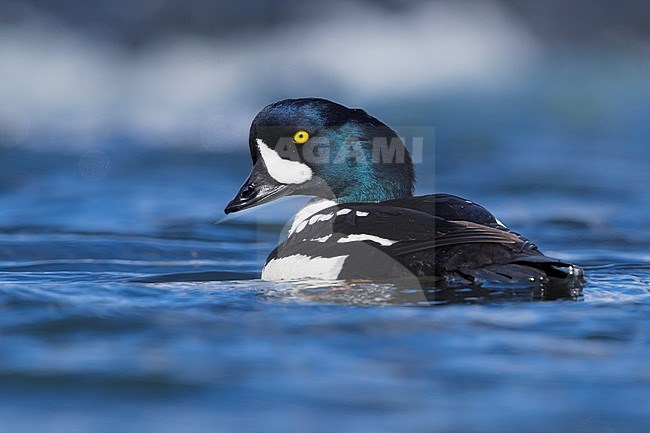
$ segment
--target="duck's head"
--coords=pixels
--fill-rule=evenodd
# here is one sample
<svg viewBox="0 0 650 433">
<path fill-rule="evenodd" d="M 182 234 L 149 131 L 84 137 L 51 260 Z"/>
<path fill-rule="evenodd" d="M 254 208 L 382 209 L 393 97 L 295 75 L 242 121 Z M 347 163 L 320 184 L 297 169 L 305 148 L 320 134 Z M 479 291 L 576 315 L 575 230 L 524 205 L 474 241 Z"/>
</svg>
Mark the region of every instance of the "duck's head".
<svg viewBox="0 0 650 433">
<path fill-rule="evenodd" d="M 352 109 L 324 99 L 306 98 L 285 100 L 268 105 L 255 117 L 250 130 L 249 143 L 253 164 L 252 172 L 233 200 L 226 206 L 225 213 L 231 213 L 289 195 L 310 195 L 340 202 L 373 202 L 411 196 L 414 188 L 414 172 L 410 155 L 393 130 L 361 109 Z"/>
</svg>

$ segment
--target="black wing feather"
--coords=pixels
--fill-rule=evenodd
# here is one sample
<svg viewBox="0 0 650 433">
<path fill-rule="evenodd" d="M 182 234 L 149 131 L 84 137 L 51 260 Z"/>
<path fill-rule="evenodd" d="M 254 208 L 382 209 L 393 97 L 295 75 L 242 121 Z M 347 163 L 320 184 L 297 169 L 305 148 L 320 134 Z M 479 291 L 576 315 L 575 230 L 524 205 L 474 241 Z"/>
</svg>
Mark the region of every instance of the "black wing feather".
<svg viewBox="0 0 650 433">
<path fill-rule="evenodd" d="M 301 230 L 293 233 L 273 251 L 267 260 L 298 254 L 323 257 L 348 256 L 341 277 L 398 275 L 406 267 L 417 276 L 429 276 L 445 274 L 469 276 L 498 274 L 507 277 L 512 274 L 513 278 L 525 268 L 532 275 L 568 275 L 568 271 L 556 267 L 573 269 L 570 264 L 543 255 L 530 241 L 500 224 L 494 216 L 481 206 L 455 196 L 443 194 L 407 198 L 376 203 L 349 203 L 336 205 L 318 212 L 324 218 L 305 225 Z M 350 235 L 374 236 L 381 239 L 368 238 L 362 241 L 344 242 Z M 324 237 L 328 238 L 326 242 L 318 241 Z"/>
</svg>

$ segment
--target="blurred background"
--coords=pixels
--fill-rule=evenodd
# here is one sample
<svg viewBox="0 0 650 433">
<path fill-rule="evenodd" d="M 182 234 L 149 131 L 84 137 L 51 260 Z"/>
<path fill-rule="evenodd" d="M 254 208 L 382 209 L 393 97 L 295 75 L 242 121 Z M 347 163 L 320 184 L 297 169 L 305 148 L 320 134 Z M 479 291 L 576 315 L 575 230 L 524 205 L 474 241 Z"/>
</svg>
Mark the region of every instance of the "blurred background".
<svg viewBox="0 0 650 433">
<path fill-rule="evenodd" d="M 650 53 L 650 5 L 644 1 L 458 1 L 401 0 L 312 2 L 245 0 L 238 1 L 170 0 L 20 0 L 3 0 L 0 27 L 1 138 L 3 145 L 49 149 L 98 147 L 126 137 L 144 146 L 195 146 L 221 153 L 244 145 L 249 123 L 260 108 L 276 99 L 316 95 L 389 115 L 392 124 L 443 125 L 449 121 L 465 122 L 471 129 L 479 122 L 494 122 L 504 110 L 515 112 L 507 126 L 523 129 L 537 127 L 553 133 L 589 132 L 600 140 L 646 126 Z M 448 100 L 471 100 L 461 113 Z M 533 118 L 522 124 L 522 108 Z M 526 107 L 516 105 L 525 97 Z"/>
<path fill-rule="evenodd" d="M 227 166 L 234 180 L 204 178 L 215 190 L 228 189 L 228 194 L 211 193 L 203 197 L 215 204 L 208 211 L 220 215 L 222 203 L 246 174 L 247 129 L 256 113 L 266 104 L 283 98 L 317 96 L 366 109 L 399 131 L 401 126 L 435 127 L 435 142 L 425 148 L 420 187 L 476 196 L 486 193 L 482 182 L 498 182 L 507 170 L 506 184 L 522 189 L 548 186 L 549 178 L 560 179 L 567 190 L 585 190 L 576 179 L 586 177 L 586 185 L 630 195 L 628 185 L 647 184 L 646 168 L 650 102 L 650 5 L 644 1 L 430 1 L 407 0 L 307 2 L 290 1 L 116 0 L 20 0 L 3 0 L 0 19 L 0 144 L 4 160 L 0 188 L 23 186 L 48 172 L 40 160 L 15 162 L 7 152 L 25 150 L 68 155 L 72 162 L 59 166 L 58 173 L 72 167 L 70 188 L 76 189 L 89 180 L 115 180 L 126 163 L 153 157 L 148 151 L 202 154 L 201 160 L 223 161 L 222 153 L 238 154 Z M 485 163 L 494 168 L 476 183 L 454 182 L 486 170 Z M 634 199 L 647 199 L 647 188 L 638 188 Z M 455 177 L 444 177 L 445 170 L 455 173 Z M 139 218 L 134 210 L 128 221 Z M 158 218 L 165 209 L 155 208 Z"/>
<path fill-rule="evenodd" d="M 183 0 L 0 0 L 0 432 L 228 431 L 354 431 L 647 432 L 650 271 L 650 119 L 650 2 L 643 0 L 345 1 Z M 222 221 L 223 210 L 249 172 L 248 129 L 258 110 L 275 100 L 308 96 L 322 97 L 364 109 L 408 137 L 427 130 L 421 162 L 417 164 L 418 193 L 444 192 L 462 195 L 487 207 L 510 227 L 535 241 L 545 253 L 585 266 L 589 283 L 580 302 L 516 303 L 535 299 L 503 290 L 510 303 L 467 295 L 462 304 L 437 308 L 371 308 L 404 302 L 404 295 L 391 286 L 343 290 L 265 283 L 256 279 L 267 255 L 281 239 L 281 229 L 305 199 L 289 198 Z M 208 273 L 211 283 L 182 283 L 189 273 Z M 164 274 L 167 284 L 140 284 L 131 279 Z"/>
</svg>

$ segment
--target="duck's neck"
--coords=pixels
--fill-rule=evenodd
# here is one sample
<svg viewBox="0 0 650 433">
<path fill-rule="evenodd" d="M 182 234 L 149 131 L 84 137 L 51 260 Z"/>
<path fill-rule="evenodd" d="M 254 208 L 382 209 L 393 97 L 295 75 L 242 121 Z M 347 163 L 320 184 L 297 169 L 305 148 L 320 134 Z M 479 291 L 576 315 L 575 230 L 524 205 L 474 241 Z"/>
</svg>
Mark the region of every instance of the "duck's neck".
<svg viewBox="0 0 650 433">
<path fill-rule="evenodd" d="M 349 184 L 339 192 L 334 199 L 338 203 L 365 202 L 378 202 L 413 196 L 414 183 L 410 173 L 399 174 L 396 178 L 393 173 L 389 173 L 393 176 L 386 176 L 380 172 L 373 175 L 365 177 L 364 179 L 353 184 Z"/>
<path fill-rule="evenodd" d="M 378 202 L 413 196 L 415 177 L 412 162 L 409 153 L 404 149 L 401 161 L 381 160 L 375 161 L 375 155 L 367 155 L 364 161 L 373 161 L 369 163 L 356 163 L 352 160 L 347 161 L 347 165 L 337 167 L 339 175 L 331 184 L 334 200 L 338 203 L 363 202 Z"/>
<path fill-rule="evenodd" d="M 376 187 L 365 189 L 351 191 L 343 196 L 335 198 L 335 202 L 340 204 L 347 203 L 374 202 L 379 202 L 413 196 L 412 190 L 398 190 L 382 188 L 381 186 L 376 186 Z"/>
</svg>

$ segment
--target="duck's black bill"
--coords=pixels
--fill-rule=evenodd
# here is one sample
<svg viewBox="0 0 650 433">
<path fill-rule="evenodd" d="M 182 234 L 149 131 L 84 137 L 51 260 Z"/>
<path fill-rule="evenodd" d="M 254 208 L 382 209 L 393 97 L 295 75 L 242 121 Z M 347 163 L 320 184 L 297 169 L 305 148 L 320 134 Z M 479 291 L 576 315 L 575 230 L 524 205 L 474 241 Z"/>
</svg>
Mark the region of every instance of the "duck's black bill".
<svg viewBox="0 0 650 433">
<path fill-rule="evenodd" d="M 256 164 L 253 168 L 248 178 L 244 183 L 233 200 L 229 202 L 224 211 L 228 214 L 259 205 L 290 194 L 294 190 L 294 185 L 281 184 L 274 180 L 268 173 L 263 165 Z"/>
</svg>

